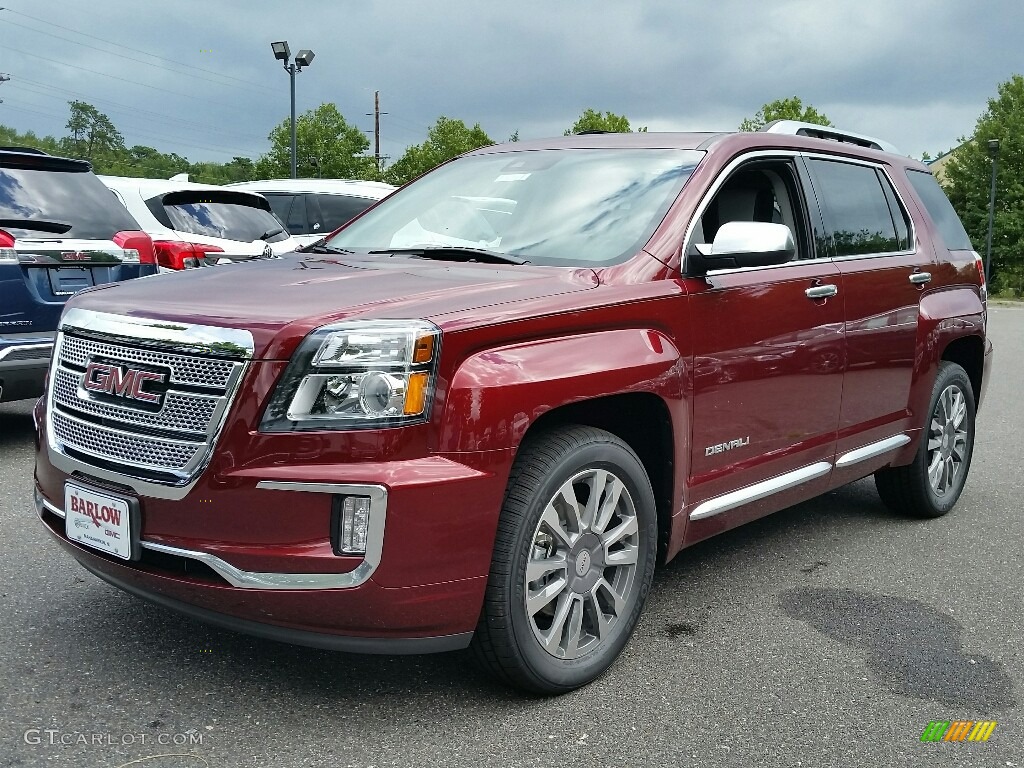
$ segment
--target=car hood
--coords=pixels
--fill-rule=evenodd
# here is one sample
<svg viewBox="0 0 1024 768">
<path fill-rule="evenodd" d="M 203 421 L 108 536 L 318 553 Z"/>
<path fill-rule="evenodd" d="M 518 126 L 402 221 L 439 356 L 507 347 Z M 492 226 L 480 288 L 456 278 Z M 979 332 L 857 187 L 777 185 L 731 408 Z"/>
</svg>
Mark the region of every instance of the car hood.
<svg viewBox="0 0 1024 768">
<path fill-rule="evenodd" d="M 503 304 L 581 291 L 596 287 L 599 281 L 591 269 L 456 263 L 400 257 L 304 257 L 297 255 L 277 259 L 246 262 L 160 275 L 127 283 L 105 285 L 82 293 L 72 299 L 72 307 L 121 315 L 243 329 L 253 333 L 256 357 L 264 359 L 288 359 L 298 342 L 312 329 L 328 323 L 353 318 L 429 319 L 444 327 L 444 317 L 457 315 L 461 326 L 478 310 Z M 488 312 L 479 311 L 480 323 L 487 322 Z"/>
</svg>

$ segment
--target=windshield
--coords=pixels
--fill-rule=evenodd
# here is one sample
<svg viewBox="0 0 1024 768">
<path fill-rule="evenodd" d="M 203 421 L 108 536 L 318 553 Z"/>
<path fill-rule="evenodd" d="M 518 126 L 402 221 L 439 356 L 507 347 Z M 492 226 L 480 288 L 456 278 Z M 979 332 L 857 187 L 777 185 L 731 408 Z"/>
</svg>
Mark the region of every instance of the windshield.
<svg viewBox="0 0 1024 768">
<path fill-rule="evenodd" d="M 262 239 L 272 243 L 286 239 L 289 235 L 280 220 L 269 210 L 256 206 L 261 200 L 253 196 L 219 192 L 192 191 L 172 193 L 148 200 L 147 205 L 159 217 L 161 207 L 171 228 L 180 232 L 246 242 Z"/>
<path fill-rule="evenodd" d="M 25 221 L 26 226 L 10 225 L 1 227 L 17 238 L 69 238 L 110 240 L 116 232 L 139 229 L 139 225 L 93 173 L 85 172 L 0 167 L 0 219 Z M 41 221 L 38 229 L 27 225 L 30 220 Z"/>
<path fill-rule="evenodd" d="M 616 263 L 636 253 L 647 242 L 704 152 L 673 149 L 566 149 L 526 151 L 469 156 L 447 164 L 396 193 L 326 242 L 330 247 L 362 252 L 392 249 L 467 247 L 516 256 L 533 264 L 576 266 L 598 266 Z"/>
</svg>

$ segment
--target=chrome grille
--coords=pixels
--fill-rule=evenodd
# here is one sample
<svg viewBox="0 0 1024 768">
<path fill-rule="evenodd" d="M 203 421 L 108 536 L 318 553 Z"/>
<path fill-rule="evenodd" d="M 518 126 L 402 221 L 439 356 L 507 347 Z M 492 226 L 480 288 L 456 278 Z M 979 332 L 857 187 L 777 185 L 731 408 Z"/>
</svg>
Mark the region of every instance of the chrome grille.
<svg viewBox="0 0 1024 768">
<path fill-rule="evenodd" d="M 158 412 L 143 411 L 92 400 L 86 392 L 80 391 L 79 384 L 82 376 L 80 372 L 70 370 L 62 365 L 56 369 L 51 384 L 55 404 L 62 410 L 84 414 L 106 419 L 120 421 L 131 425 L 203 434 L 207 433 L 221 397 L 210 395 L 169 391 L 165 397 L 162 409 Z"/>
<path fill-rule="evenodd" d="M 71 326 L 66 320 L 58 337 L 51 367 L 48 400 L 48 437 L 52 455 L 61 467 L 70 463 L 77 468 L 103 476 L 127 476 L 179 487 L 192 483 L 207 463 L 248 361 L 223 355 L 220 341 L 239 357 L 251 356 L 251 336 L 245 332 L 202 326 L 167 326 L 151 321 L 74 310 L 73 319 L 83 321 L 83 326 Z M 159 407 L 121 396 L 88 391 L 81 385 L 90 361 L 131 367 L 136 365 L 170 371 Z M 126 340 L 133 328 L 139 331 L 139 341 Z M 78 327 L 87 328 L 88 335 L 82 334 Z"/>
<path fill-rule="evenodd" d="M 118 431 L 70 417 L 59 411 L 53 414 L 52 423 L 54 435 L 65 447 L 110 461 L 120 462 L 143 468 L 156 467 L 169 470 L 183 470 L 205 445 L 150 437 Z"/>
<path fill-rule="evenodd" d="M 60 361 L 85 368 L 90 357 L 105 357 L 122 361 L 161 366 L 171 368 L 171 381 L 182 384 L 207 386 L 225 390 L 237 363 L 232 361 L 196 357 L 97 341 L 73 336 L 65 336 L 61 348 Z"/>
</svg>

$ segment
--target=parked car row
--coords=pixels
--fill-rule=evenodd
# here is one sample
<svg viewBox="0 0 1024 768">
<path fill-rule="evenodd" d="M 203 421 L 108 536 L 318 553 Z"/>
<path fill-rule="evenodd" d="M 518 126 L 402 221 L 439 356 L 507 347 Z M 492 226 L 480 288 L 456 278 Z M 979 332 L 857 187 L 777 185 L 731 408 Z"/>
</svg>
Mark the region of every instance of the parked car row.
<svg viewBox="0 0 1024 768">
<path fill-rule="evenodd" d="M 392 192 L 396 187 L 381 182 L 315 179 L 289 179 L 246 182 L 225 185 L 229 188 L 259 193 L 269 201 L 271 208 L 300 246 L 307 246 L 323 238 Z"/>
<path fill-rule="evenodd" d="M 38 397 L 41 393 L 60 315 L 67 298 L 83 289 L 164 272 L 281 256 L 321 239 L 395 189 L 386 184 L 329 180 L 270 181 L 220 186 L 185 181 L 96 176 L 86 161 L 54 157 L 32 148 L 0 148 L 0 402 Z M 295 228 L 293 237 L 285 221 Z"/>
</svg>

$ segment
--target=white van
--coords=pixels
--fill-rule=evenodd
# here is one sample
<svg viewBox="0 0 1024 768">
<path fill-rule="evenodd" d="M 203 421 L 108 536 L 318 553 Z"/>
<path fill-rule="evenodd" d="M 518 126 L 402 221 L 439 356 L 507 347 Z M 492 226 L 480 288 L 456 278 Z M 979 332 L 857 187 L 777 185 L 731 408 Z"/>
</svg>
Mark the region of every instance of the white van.
<svg viewBox="0 0 1024 768">
<path fill-rule="evenodd" d="M 392 192 L 396 187 L 380 182 L 353 180 L 319 179 L 280 179 L 235 183 L 224 186 L 228 188 L 257 192 L 266 197 L 275 213 L 284 223 L 294 239 L 301 245 L 308 245 L 324 237 Z"/>
</svg>

